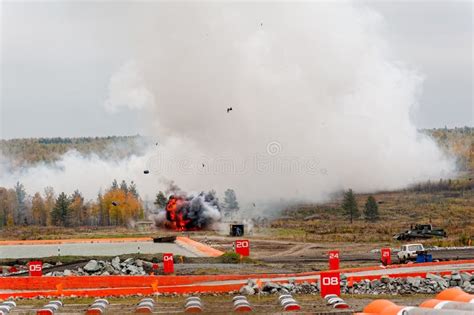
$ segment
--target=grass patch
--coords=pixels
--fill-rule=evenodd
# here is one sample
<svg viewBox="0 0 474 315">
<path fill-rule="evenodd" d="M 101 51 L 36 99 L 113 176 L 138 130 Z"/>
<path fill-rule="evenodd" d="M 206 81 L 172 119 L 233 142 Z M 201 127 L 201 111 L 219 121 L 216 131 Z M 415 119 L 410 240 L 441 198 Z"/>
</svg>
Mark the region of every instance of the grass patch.
<svg viewBox="0 0 474 315">
<path fill-rule="evenodd" d="M 240 254 L 233 252 L 225 252 L 224 254 L 218 257 L 218 262 L 223 263 L 229 264 L 246 263 L 253 263 L 253 260 L 248 257 L 242 256 Z"/>
</svg>

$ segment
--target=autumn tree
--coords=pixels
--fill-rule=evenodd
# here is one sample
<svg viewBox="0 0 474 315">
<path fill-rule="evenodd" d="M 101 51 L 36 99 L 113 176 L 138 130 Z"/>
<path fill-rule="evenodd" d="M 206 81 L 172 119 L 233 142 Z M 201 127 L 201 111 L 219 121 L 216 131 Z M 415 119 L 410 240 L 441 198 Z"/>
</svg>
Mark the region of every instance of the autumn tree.
<svg viewBox="0 0 474 315">
<path fill-rule="evenodd" d="M 87 208 L 84 203 L 84 199 L 81 193 L 77 190 L 76 190 L 71 197 L 71 202 L 69 206 L 68 216 L 68 220 L 66 220 L 70 223 L 67 225 L 76 225 L 74 226 L 83 225 L 87 225 Z"/>
<path fill-rule="evenodd" d="M 7 189 L 3 187 L 0 187 L 0 226 L 4 226 L 6 225 L 8 209 L 7 201 L 8 195 L 7 196 L 8 192 Z"/>
<path fill-rule="evenodd" d="M 45 203 L 40 193 L 38 192 L 33 196 L 32 203 L 32 209 L 31 207 L 32 215 L 32 222 L 33 224 L 45 226 L 47 224 L 47 220 L 48 216 L 47 216 Z"/>
<path fill-rule="evenodd" d="M 121 189 L 114 189 L 108 191 L 103 197 L 103 201 L 105 208 L 109 215 L 110 219 L 110 223 L 113 225 L 124 225 L 128 224 L 131 220 L 135 220 L 143 217 L 143 209 L 140 200 L 135 197 L 131 192 L 126 193 Z"/>
<path fill-rule="evenodd" d="M 46 187 L 44 190 L 44 201 L 45 209 L 46 221 L 46 225 L 50 225 L 51 223 L 51 214 L 55 205 L 56 201 L 54 190 L 52 187 Z"/>
<path fill-rule="evenodd" d="M 87 220 L 87 224 L 93 226 L 97 226 L 101 225 L 100 219 L 101 221 L 100 214 L 100 207 L 98 203 L 97 202 L 89 201 L 87 207 L 89 211 L 88 213 L 89 215 Z"/>
<path fill-rule="evenodd" d="M 7 189 L 0 186 L 0 226 L 10 226 L 14 225 L 14 215 L 17 208 L 17 201 L 16 194 L 15 190 L 11 189 Z"/>
<path fill-rule="evenodd" d="M 352 224 L 354 218 L 358 218 L 360 215 L 354 193 L 353 193 L 352 189 L 349 189 L 344 195 L 344 199 L 343 201 L 342 208 L 344 211 L 345 215 L 349 216 L 350 218 L 350 223 Z"/>
<path fill-rule="evenodd" d="M 96 205 L 98 214 L 98 224 L 101 226 L 108 226 L 110 225 L 110 221 L 109 208 L 108 208 L 101 192 L 99 192 Z"/>
</svg>

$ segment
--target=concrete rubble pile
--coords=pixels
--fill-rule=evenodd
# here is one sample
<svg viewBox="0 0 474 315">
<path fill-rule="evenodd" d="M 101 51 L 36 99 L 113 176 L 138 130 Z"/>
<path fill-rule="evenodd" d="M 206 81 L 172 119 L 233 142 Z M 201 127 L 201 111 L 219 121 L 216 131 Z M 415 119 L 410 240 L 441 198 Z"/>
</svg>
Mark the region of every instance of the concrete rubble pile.
<svg viewBox="0 0 474 315">
<path fill-rule="evenodd" d="M 152 268 L 152 263 L 138 259 L 129 258 L 123 261 L 121 261 L 119 257 L 114 257 L 111 261 L 91 260 L 84 266 L 76 269 L 66 269 L 63 271 L 54 271 L 46 274 L 46 276 L 75 276 L 96 275 L 100 275 L 104 276 L 109 275 L 145 275 L 149 273 Z"/>
<path fill-rule="evenodd" d="M 378 280 L 365 280 L 355 283 L 350 287 L 347 286 L 347 280 L 341 281 L 342 286 L 340 290 L 344 293 L 355 294 L 372 294 L 376 295 L 381 294 L 406 294 L 419 293 L 432 294 L 440 292 L 446 288 L 455 287 L 461 287 L 465 292 L 472 293 L 474 292 L 474 277 L 471 273 L 463 272 L 442 276 L 428 273 L 425 278 L 419 277 L 395 278 L 391 278 L 384 276 Z"/>
<path fill-rule="evenodd" d="M 466 272 L 458 272 L 443 276 L 428 273 L 426 278 L 418 277 L 396 278 L 391 278 L 387 276 L 383 276 L 379 279 L 371 281 L 367 279 L 359 282 L 354 282 L 350 287 L 346 275 L 341 274 L 341 293 L 354 294 L 371 294 L 375 295 L 384 294 L 413 294 L 417 293 L 434 294 L 451 287 L 459 287 L 468 293 L 474 293 L 474 275 Z M 249 279 L 246 285 L 242 286 L 239 293 L 245 295 L 249 295 L 260 294 L 264 295 L 281 293 L 298 294 L 319 294 L 319 283 L 315 282 L 307 282 L 297 283 L 292 279 L 287 283 L 264 282 L 260 288 L 254 280 Z"/>
<path fill-rule="evenodd" d="M 307 294 L 318 293 L 319 289 L 318 284 L 314 282 L 310 283 L 306 282 L 300 283 L 296 283 L 293 279 L 289 279 L 288 283 L 281 283 L 283 284 L 275 283 L 270 281 L 264 282 L 260 288 L 254 280 L 248 279 L 247 284 L 240 288 L 239 293 L 244 295 L 263 294 L 261 295 L 276 294 Z"/>
</svg>

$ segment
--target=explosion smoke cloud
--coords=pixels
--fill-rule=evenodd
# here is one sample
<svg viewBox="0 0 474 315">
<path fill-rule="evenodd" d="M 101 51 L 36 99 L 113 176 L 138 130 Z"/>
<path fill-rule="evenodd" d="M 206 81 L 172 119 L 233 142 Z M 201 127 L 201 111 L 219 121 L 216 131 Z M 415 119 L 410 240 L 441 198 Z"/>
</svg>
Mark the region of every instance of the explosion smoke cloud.
<svg viewBox="0 0 474 315">
<path fill-rule="evenodd" d="M 221 214 L 218 202 L 214 195 L 210 193 L 201 193 L 195 196 L 175 195 L 171 195 L 166 206 L 166 221 L 165 226 L 175 230 L 199 230 L 208 228 L 220 220 Z M 162 215 L 158 215 L 158 217 L 163 217 Z"/>
<path fill-rule="evenodd" d="M 128 39 L 134 58 L 144 65 L 140 70 L 138 63 L 128 62 L 112 76 L 106 108 L 117 110 L 128 108 L 141 111 L 149 135 L 160 137 L 160 146 L 151 148 L 146 155 L 112 163 L 93 157 L 82 157 L 70 152 L 58 164 L 60 170 L 38 166 L 19 174 L 1 174 L 2 183 L 8 184 L 19 178 L 29 188 L 39 190 L 51 185 L 60 190 L 80 188 L 86 192 L 96 183 L 94 190 L 109 184 L 112 178 L 134 180 L 140 192 L 151 195 L 164 186 L 164 179 L 173 179 L 187 191 L 217 190 L 221 192 L 230 187 L 236 190 L 240 198 L 248 201 L 307 200 L 316 201 L 325 199 L 332 192 L 350 187 L 359 192 L 400 188 L 416 181 L 446 177 L 453 174 L 453 164 L 443 156 L 433 141 L 417 131 L 410 118 L 410 113 L 416 105 L 422 82 L 422 77 L 392 56 L 390 45 L 384 39 L 384 18 L 372 9 L 348 2 L 329 3 L 325 2 L 273 4 L 171 3 L 146 3 L 135 5 L 127 16 L 127 22 L 135 27 L 120 35 Z M 274 151 L 267 151 L 271 143 L 279 143 L 278 150 Z M 82 175 L 85 168 L 92 174 L 87 179 Z M 144 168 L 151 171 L 149 175 L 141 176 Z M 232 113 L 225 113 L 230 104 L 233 108 Z"/>
</svg>

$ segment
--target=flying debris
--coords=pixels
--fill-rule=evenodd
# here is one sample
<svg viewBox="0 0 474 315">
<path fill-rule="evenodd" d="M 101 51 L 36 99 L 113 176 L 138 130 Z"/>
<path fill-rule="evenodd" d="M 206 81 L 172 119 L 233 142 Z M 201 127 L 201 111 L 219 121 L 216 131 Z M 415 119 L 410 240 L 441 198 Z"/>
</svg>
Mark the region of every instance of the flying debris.
<svg viewBox="0 0 474 315">
<path fill-rule="evenodd" d="M 227 113 L 228 113 L 233 110 L 232 107 L 228 107 L 230 108 L 227 108 Z"/>
<path fill-rule="evenodd" d="M 113 206 L 118 206 L 118 203 L 114 201 L 112 203 Z"/>
<path fill-rule="evenodd" d="M 149 170 L 144 170 L 144 174 L 149 174 L 150 173 Z"/>
<path fill-rule="evenodd" d="M 257 204 L 253 203 L 253 207 L 256 207 L 256 205 Z"/>
<path fill-rule="evenodd" d="M 261 25 L 259 26 L 263 26 L 263 22 L 259 24 Z"/>
<path fill-rule="evenodd" d="M 202 163 L 202 167 L 205 167 L 205 165 L 206 164 Z"/>
</svg>

